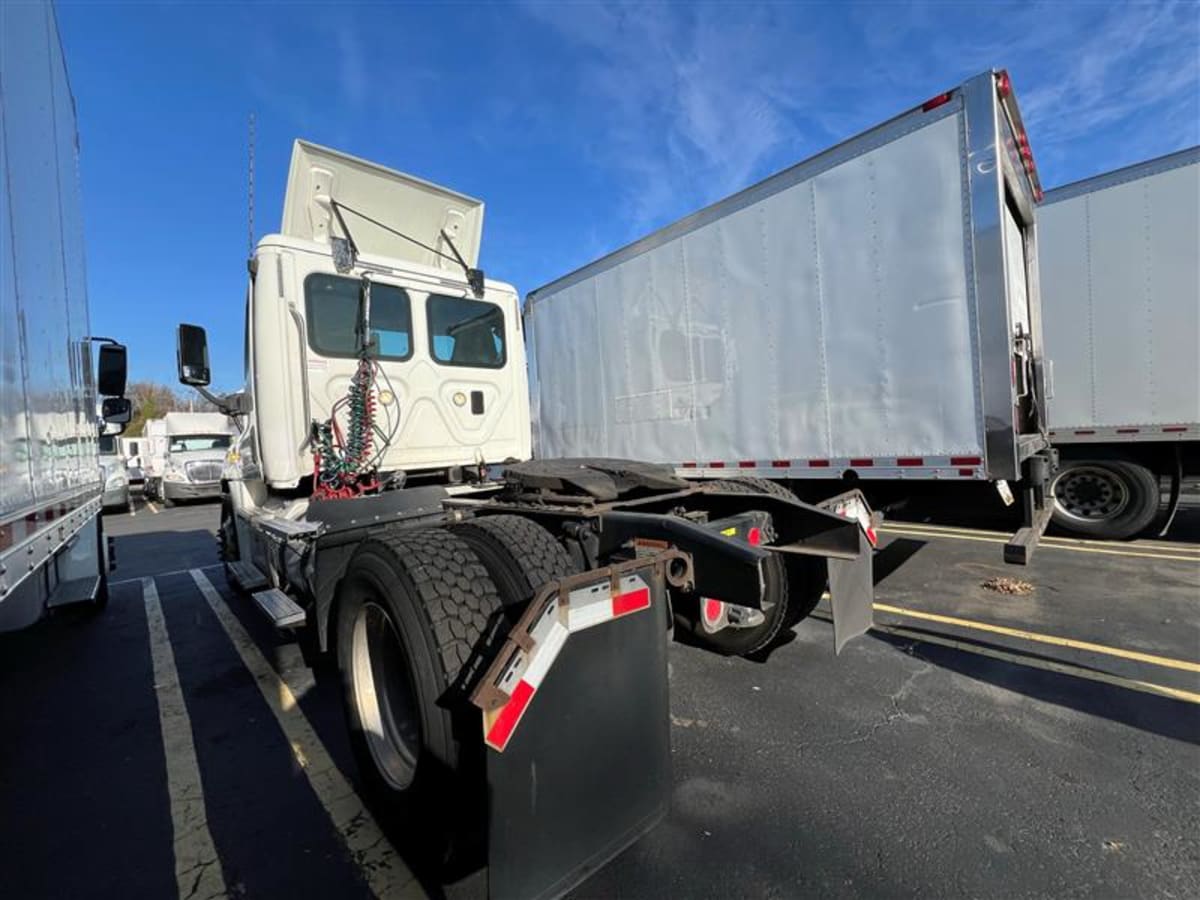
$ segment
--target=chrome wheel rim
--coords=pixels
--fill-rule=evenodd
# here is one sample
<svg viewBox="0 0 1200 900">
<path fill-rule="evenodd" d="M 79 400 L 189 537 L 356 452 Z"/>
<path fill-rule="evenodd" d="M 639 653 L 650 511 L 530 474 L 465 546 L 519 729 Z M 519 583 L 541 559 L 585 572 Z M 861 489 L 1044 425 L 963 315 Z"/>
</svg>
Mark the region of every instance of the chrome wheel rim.
<svg viewBox="0 0 1200 900">
<path fill-rule="evenodd" d="M 1130 492 L 1123 479 L 1113 470 L 1098 466 L 1079 466 L 1070 468 L 1058 475 L 1053 484 L 1053 491 L 1057 508 L 1068 518 L 1083 522 L 1097 522 L 1111 519 L 1121 514 L 1130 503 Z"/>
<path fill-rule="evenodd" d="M 369 750 L 379 773 L 392 789 L 402 791 L 410 786 L 414 778 L 421 738 L 418 710 L 410 680 L 408 662 L 399 636 L 390 616 L 383 607 L 373 602 L 365 602 L 357 613 L 353 628 L 351 669 L 354 695 L 359 719 Z"/>
</svg>

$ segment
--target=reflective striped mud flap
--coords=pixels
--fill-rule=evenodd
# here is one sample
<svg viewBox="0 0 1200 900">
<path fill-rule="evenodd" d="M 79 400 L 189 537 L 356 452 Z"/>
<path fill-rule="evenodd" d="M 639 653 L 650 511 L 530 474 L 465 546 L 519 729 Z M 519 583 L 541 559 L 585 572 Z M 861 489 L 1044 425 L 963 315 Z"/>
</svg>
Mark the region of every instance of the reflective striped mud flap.
<svg viewBox="0 0 1200 900">
<path fill-rule="evenodd" d="M 482 708 L 489 794 L 489 896 L 496 898 L 550 898 L 570 890 L 656 824 L 667 812 L 671 787 L 667 666 L 668 614 L 665 586 L 668 566 L 661 560 L 641 560 L 567 579 L 540 592 L 475 693 L 474 702 Z"/>
</svg>

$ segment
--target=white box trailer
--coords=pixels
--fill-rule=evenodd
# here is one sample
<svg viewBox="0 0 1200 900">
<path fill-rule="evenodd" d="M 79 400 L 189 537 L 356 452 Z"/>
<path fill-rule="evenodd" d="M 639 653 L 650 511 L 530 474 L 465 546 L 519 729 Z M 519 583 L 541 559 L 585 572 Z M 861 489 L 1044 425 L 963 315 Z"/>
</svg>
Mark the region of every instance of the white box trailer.
<svg viewBox="0 0 1200 900">
<path fill-rule="evenodd" d="M 877 127 L 627 246 L 530 294 L 524 308 L 534 376 L 535 454 L 546 457 L 604 454 L 672 463 L 683 476 L 706 479 L 746 476 L 781 480 L 810 497 L 817 479 L 870 481 L 923 479 L 1020 481 L 1026 489 L 1027 526 L 1006 549 L 1006 558 L 1023 562 L 1049 516 L 1045 487 L 1052 461 L 1046 435 L 1034 207 L 1041 189 L 1008 74 L 988 71 Z"/>
<path fill-rule="evenodd" d="M 97 446 L 101 421 L 97 408 L 97 393 L 118 395 L 124 391 L 124 348 L 110 341 L 100 349 L 100 378 L 93 375 L 84 257 L 74 105 L 52 6 L 46 2 L 0 6 L 0 255 L 0 632 L 28 626 L 53 607 L 84 601 L 101 607 L 107 598 L 107 577 L 111 559 L 100 514 L 106 482 L 116 488 L 125 473 L 102 470 Z M 104 401 L 104 413 L 128 422 L 128 403 Z"/>
<path fill-rule="evenodd" d="M 1037 213 L 1047 356 L 1054 361 L 1055 393 L 1050 404 L 1051 439 L 1061 452 L 1062 464 L 1054 482 L 1056 523 L 1075 532 L 1110 538 L 1127 538 L 1147 530 L 1160 511 L 1160 479 L 1171 479 L 1168 526 L 1178 500 L 1181 480 L 1200 472 L 1200 146 L 1048 191 Z"/>
</svg>

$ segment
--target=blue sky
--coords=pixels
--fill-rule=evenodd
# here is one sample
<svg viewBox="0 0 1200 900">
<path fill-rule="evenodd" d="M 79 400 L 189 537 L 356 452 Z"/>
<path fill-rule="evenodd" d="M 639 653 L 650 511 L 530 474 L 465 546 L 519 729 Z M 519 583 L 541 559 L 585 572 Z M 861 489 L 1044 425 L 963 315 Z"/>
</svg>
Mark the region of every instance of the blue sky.
<svg viewBox="0 0 1200 900">
<path fill-rule="evenodd" d="M 246 130 L 249 111 L 257 115 L 257 237 L 277 229 L 291 143 L 298 136 L 345 150 L 484 199 L 487 205 L 481 263 L 490 276 L 513 282 L 522 294 L 647 232 L 857 133 L 991 66 L 1010 69 L 1045 186 L 1050 187 L 1200 143 L 1200 7 L 1193 3 L 847 4 L 383 4 L 89 3 L 60 0 L 57 13 L 78 110 L 93 331 L 128 340 L 133 378 L 174 382 L 174 324 L 184 319 L 208 326 L 215 385 L 232 390 L 241 382 L 241 321 L 246 279 Z"/>
</svg>

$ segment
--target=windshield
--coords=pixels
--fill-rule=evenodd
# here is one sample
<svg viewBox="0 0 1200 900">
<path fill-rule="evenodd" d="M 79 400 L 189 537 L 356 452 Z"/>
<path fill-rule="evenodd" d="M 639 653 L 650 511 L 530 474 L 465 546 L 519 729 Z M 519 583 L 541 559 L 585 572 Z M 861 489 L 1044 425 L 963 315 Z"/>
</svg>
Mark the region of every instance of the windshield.
<svg viewBox="0 0 1200 900">
<path fill-rule="evenodd" d="M 180 435 L 172 436 L 169 445 L 169 452 L 185 452 L 228 449 L 231 444 L 231 436 L 226 434 L 217 434 L 213 435 Z"/>
<path fill-rule="evenodd" d="M 99 453 L 102 455 L 115 455 L 118 451 L 116 436 L 109 436 L 101 436 L 99 439 Z"/>
</svg>

